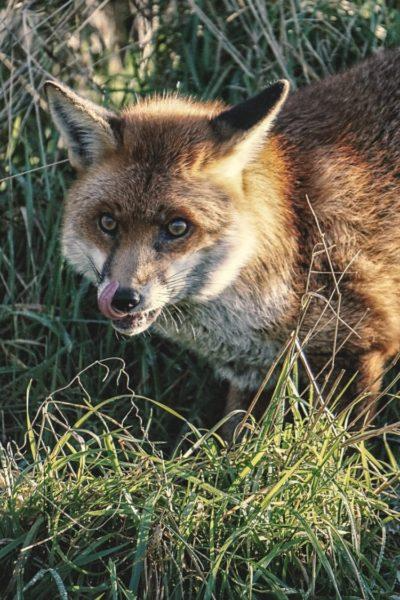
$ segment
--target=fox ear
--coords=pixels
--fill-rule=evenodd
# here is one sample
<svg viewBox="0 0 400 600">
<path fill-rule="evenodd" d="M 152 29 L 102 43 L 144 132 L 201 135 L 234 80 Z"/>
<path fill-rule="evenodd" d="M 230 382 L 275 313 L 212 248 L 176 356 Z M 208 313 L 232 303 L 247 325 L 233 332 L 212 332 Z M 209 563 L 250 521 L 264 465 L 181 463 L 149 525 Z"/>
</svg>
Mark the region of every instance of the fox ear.
<svg viewBox="0 0 400 600">
<path fill-rule="evenodd" d="M 287 80 L 279 80 L 255 96 L 223 111 L 210 121 L 219 150 L 218 154 L 222 157 L 221 165 L 226 170 L 226 161 L 233 162 L 233 168 L 241 170 L 257 155 L 262 146 L 275 118 L 279 112 L 288 94 L 290 85 Z"/>
<path fill-rule="evenodd" d="M 65 86 L 48 80 L 45 84 L 45 90 L 52 118 L 67 146 L 69 158 L 72 165 L 79 170 L 83 170 L 100 159 L 109 151 L 116 148 L 121 140 L 121 122 L 118 116 L 89 101 L 82 98 Z"/>
</svg>

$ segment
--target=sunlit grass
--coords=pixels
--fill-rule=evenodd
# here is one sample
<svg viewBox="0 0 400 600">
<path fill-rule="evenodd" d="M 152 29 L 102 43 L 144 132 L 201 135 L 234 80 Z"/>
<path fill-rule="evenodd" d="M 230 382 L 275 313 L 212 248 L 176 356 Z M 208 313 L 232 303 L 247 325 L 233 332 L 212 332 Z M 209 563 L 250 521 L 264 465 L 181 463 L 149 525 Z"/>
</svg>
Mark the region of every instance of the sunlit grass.
<svg viewBox="0 0 400 600">
<path fill-rule="evenodd" d="M 47 398 L 34 417 L 27 416 L 25 448 L 2 449 L 1 538 L 2 588 L 36 598 L 49 598 L 49 588 L 71 597 L 181 598 L 264 597 L 289 598 L 295 593 L 302 597 L 346 597 L 369 598 L 388 597 L 396 581 L 396 548 L 387 528 L 395 528 L 399 516 L 393 506 L 394 486 L 399 473 L 390 453 L 379 460 L 368 451 L 362 440 L 355 442 L 340 422 L 333 420 L 327 411 L 321 414 L 311 397 L 304 401 L 297 393 L 293 373 L 288 370 L 288 357 L 274 399 L 259 426 L 249 419 L 240 442 L 230 448 L 220 439 L 218 426 L 213 432 L 197 428 L 168 406 L 131 393 L 121 361 L 113 360 L 91 366 L 68 387 Z M 152 404 L 185 422 L 187 432 L 168 457 L 149 437 L 147 426 L 139 417 L 144 404 Z M 83 383 L 88 378 L 108 380 L 116 395 L 93 399 Z M 114 417 L 122 409 L 122 421 Z M 72 404 L 68 399 L 73 392 L 75 399 Z"/>
</svg>

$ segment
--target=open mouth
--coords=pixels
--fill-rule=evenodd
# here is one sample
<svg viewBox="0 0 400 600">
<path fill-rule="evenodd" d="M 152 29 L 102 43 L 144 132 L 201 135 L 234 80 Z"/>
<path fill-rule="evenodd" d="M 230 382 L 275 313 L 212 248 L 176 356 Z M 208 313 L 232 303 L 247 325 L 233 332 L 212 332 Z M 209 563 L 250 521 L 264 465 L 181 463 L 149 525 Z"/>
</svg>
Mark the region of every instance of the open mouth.
<svg viewBox="0 0 400 600">
<path fill-rule="evenodd" d="M 118 331 L 127 335 L 134 335 L 144 331 L 156 320 L 162 309 L 155 309 L 153 310 L 136 312 L 131 314 L 126 315 L 120 318 L 112 320 L 112 326 Z"/>
<path fill-rule="evenodd" d="M 161 308 L 140 311 L 124 312 L 113 306 L 113 301 L 114 295 L 120 284 L 115 281 L 111 281 L 101 288 L 98 289 L 98 306 L 103 315 L 110 319 L 114 328 L 118 331 L 127 335 L 134 335 L 144 331 L 154 322 L 161 312 Z"/>
</svg>

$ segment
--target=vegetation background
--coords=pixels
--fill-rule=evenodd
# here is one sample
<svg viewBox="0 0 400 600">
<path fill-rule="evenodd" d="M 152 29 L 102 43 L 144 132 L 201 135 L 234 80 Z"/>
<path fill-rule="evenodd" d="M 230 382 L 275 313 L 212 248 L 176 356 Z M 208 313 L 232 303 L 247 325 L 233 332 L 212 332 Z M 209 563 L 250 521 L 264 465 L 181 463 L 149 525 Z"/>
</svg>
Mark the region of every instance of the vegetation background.
<svg viewBox="0 0 400 600">
<path fill-rule="evenodd" d="M 273 400 L 260 426 L 250 422 L 243 442 L 229 449 L 211 428 L 220 420 L 224 385 L 214 380 L 208 365 L 147 335 L 129 341 L 118 337 L 97 314 L 93 289 L 69 270 L 60 256 L 59 237 L 63 197 L 74 176 L 47 113 L 42 87 L 45 80 L 54 76 L 99 103 L 117 108 L 149 93 L 173 90 L 203 98 L 223 97 L 228 102 L 238 101 L 279 77 L 287 77 L 295 88 L 341 70 L 381 48 L 400 44 L 400 14 L 397 1 L 343 0 L 117 0 L 10 1 L 0 11 L 0 240 L 0 357 L 1 394 L 0 417 L 0 598 L 8 598 L 322 598 L 400 598 L 398 424 L 400 412 L 394 392 L 374 431 L 349 432 L 350 409 L 334 420 L 329 410 L 322 410 L 312 392 L 302 398 L 297 390 L 296 344 L 288 347 Z"/>
</svg>

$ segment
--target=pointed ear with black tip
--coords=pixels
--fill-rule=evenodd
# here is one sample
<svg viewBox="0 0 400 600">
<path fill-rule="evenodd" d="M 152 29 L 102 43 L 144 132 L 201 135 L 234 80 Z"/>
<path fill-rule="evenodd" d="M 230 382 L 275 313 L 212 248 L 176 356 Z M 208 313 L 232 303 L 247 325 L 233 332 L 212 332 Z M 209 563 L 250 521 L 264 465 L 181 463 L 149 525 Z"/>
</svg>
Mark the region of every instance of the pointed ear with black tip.
<svg viewBox="0 0 400 600">
<path fill-rule="evenodd" d="M 219 148 L 218 153 L 221 158 L 219 166 L 226 171 L 226 169 L 242 170 L 246 165 L 256 158 L 264 143 L 268 132 L 287 97 L 290 85 L 287 80 L 279 80 L 260 93 L 253 97 L 225 110 L 210 121 L 216 143 Z"/>
<path fill-rule="evenodd" d="M 121 140 L 121 122 L 119 117 L 113 113 L 89 101 L 82 98 L 66 86 L 48 80 L 45 84 L 45 90 L 52 118 L 62 137 L 67 147 L 70 163 L 79 170 L 83 170 L 98 161 L 111 150 L 116 149 Z"/>
</svg>

